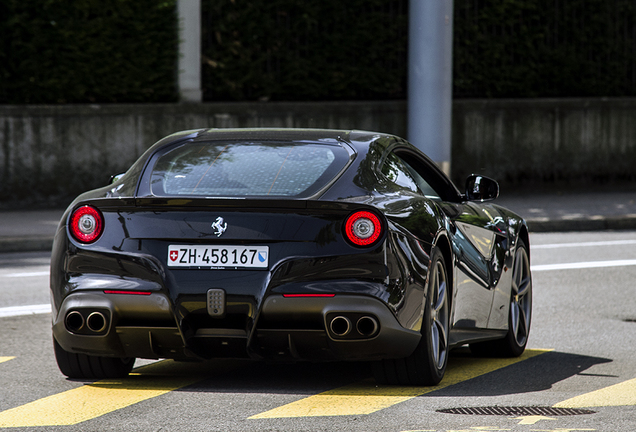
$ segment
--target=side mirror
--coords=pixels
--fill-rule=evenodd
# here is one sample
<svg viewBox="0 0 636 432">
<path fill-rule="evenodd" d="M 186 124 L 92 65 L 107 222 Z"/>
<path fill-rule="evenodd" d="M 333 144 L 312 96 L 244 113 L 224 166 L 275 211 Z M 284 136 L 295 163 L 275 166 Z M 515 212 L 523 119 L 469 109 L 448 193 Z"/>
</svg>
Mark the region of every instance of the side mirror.
<svg viewBox="0 0 636 432">
<path fill-rule="evenodd" d="M 496 199 L 499 194 L 499 186 L 497 182 L 490 178 L 479 175 L 475 175 L 473 174 L 468 177 L 466 181 L 466 198 L 470 201 L 484 201 Z"/>
<path fill-rule="evenodd" d="M 121 173 L 116 175 L 111 175 L 108 183 L 109 185 L 114 183 L 116 182 L 123 177 L 125 173 Z"/>
</svg>

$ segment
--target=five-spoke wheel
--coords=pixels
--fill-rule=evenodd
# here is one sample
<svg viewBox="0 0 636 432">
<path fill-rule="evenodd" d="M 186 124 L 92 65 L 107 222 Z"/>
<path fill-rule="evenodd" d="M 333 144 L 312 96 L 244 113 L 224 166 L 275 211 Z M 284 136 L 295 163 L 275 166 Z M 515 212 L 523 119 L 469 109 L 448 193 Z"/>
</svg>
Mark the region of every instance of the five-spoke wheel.
<svg viewBox="0 0 636 432">
<path fill-rule="evenodd" d="M 450 295 L 450 286 L 445 259 L 441 251 L 436 248 L 432 252 L 428 275 L 427 288 L 427 294 L 421 331 L 422 337 L 415 351 L 409 357 L 394 360 L 390 359 L 374 362 L 373 369 L 376 381 L 383 384 L 412 385 L 436 385 L 441 381 L 445 372 L 448 358 L 449 344 L 448 346 L 450 307 L 449 301 Z"/>
<path fill-rule="evenodd" d="M 528 249 L 524 241 L 519 238 L 515 252 L 513 267 L 508 325 L 508 331 L 504 339 L 489 341 L 470 345 L 471 351 L 477 355 L 486 356 L 513 357 L 519 356 L 524 352 L 528 339 L 530 329 L 532 308 L 532 282 Z"/>
<path fill-rule="evenodd" d="M 532 305 L 532 282 L 529 258 L 527 247 L 520 239 L 515 254 L 515 258 L 513 272 L 510 307 L 509 329 L 508 338 L 512 339 L 508 344 L 510 347 L 510 354 L 514 356 L 520 355 L 524 350 L 528 339 L 530 328 Z"/>
</svg>

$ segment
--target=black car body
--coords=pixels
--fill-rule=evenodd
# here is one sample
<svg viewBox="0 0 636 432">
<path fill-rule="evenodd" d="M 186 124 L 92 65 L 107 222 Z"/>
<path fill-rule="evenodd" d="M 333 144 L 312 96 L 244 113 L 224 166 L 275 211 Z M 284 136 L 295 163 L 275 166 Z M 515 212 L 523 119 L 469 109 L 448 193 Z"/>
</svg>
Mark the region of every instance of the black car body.
<svg viewBox="0 0 636 432">
<path fill-rule="evenodd" d="M 468 343 L 479 353 L 519 355 L 525 347 L 530 326 L 531 290 L 527 228 L 523 219 L 503 207 L 483 202 L 498 195 L 496 182 L 481 176 L 469 176 L 465 195 L 424 155 L 402 138 L 376 132 L 286 129 L 208 129 L 174 133 L 155 144 L 124 174 L 105 187 L 82 194 L 68 208 L 58 227 L 52 252 L 51 277 L 53 332 L 58 366 L 69 377 L 95 378 L 126 375 L 135 358 L 209 359 L 222 357 L 276 360 L 372 360 L 377 381 L 408 384 L 436 384 L 443 376 L 449 349 Z"/>
</svg>

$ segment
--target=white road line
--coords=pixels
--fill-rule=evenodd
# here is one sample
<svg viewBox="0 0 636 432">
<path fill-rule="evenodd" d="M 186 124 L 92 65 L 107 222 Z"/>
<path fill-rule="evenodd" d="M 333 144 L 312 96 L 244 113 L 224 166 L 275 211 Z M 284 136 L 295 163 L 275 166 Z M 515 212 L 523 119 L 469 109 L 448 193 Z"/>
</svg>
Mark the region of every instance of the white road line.
<svg viewBox="0 0 636 432">
<path fill-rule="evenodd" d="M 579 247 L 609 246 L 621 245 L 625 245 L 636 244 L 636 240 L 617 240 L 613 241 L 586 242 L 572 243 L 545 244 L 539 245 L 531 245 L 531 250 L 540 249 L 554 249 L 558 248 Z"/>
<path fill-rule="evenodd" d="M 616 267 L 629 266 L 636 266 L 636 258 L 631 260 L 623 260 L 601 261 L 584 262 L 538 265 L 531 266 L 531 271 L 535 272 L 557 270 L 587 269 L 594 268 Z"/>
<path fill-rule="evenodd" d="M 49 276 L 49 271 L 42 271 L 38 272 L 33 272 L 13 273 L 9 273 L 4 275 L 0 274 L 0 277 L 18 278 L 25 277 L 32 277 Z"/>
<path fill-rule="evenodd" d="M 531 270 L 535 272 L 561 270 L 584 269 L 629 266 L 636 266 L 636 259 L 631 260 L 596 261 L 588 262 L 564 263 L 558 264 L 536 265 L 531 266 Z M 6 317 L 36 314 L 43 314 L 52 312 L 50 304 L 41 304 L 39 305 L 16 306 L 0 308 L 0 317 Z M 47 274 L 48 272 L 37 272 Z"/>
<path fill-rule="evenodd" d="M 15 306 L 0 308 L 0 317 L 7 317 L 27 315 L 36 314 L 40 314 L 51 313 L 51 304 L 41 304 L 39 305 Z"/>
</svg>

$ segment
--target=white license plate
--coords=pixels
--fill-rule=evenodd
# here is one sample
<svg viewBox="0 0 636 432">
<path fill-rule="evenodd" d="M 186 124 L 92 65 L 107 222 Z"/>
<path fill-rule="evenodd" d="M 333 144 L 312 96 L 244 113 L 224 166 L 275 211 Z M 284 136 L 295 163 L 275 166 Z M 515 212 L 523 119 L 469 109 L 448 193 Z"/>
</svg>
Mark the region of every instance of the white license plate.
<svg viewBox="0 0 636 432">
<path fill-rule="evenodd" d="M 213 268 L 268 268 L 269 249 L 268 246 L 205 246 L 183 245 L 169 245 L 168 250 L 168 267 L 190 267 Z"/>
</svg>

